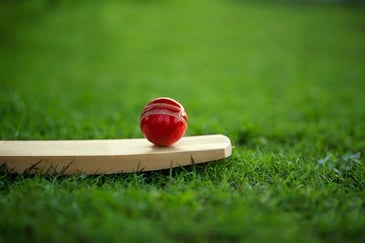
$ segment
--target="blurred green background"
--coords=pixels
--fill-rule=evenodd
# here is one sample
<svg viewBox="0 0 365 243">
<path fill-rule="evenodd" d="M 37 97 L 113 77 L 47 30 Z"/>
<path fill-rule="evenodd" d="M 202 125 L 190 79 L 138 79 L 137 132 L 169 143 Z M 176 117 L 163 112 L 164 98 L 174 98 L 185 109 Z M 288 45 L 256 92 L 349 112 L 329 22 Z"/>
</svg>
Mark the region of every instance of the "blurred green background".
<svg viewBox="0 0 365 243">
<path fill-rule="evenodd" d="M 189 135 L 223 132 L 235 138 L 238 131 L 250 129 L 252 125 L 262 133 L 279 133 L 283 130 L 292 134 L 305 133 L 310 136 L 326 135 L 327 128 L 340 132 L 340 128 L 359 129 L 351 124 L 361 122 L 364 118 L 362 94 L 364 82 L 364 8 L 351 5 L 274 3 L 263 1 L 259 3 L 240 1 L 160 1 L 109 1 L 105 2 L 39 1 L 6 2 L 2 4 L 1 19 L 1 135 L 2 139 L 122 137 L 140 137 L 138 122 L 140 112 L 149 99 L 159 96 L 168 96 L 176 99 L 185 105 L 190 117 Z"/>
<path fill-rule="evenodd" d="M 0 6 L 0 139 L 58 139 L 127 138 L 142 137 L 139 127 L 139 116 L 145 104 L 152 98 L 166 96 L 176 99 L 185 106 L 189 116 L 188 135 L 223 133 L 230 137 L 234 146 L 232 158 L 216 164 L 171 171 L 114 176 L 88 177 L 83 175 L 56 178 L 17 176 L 2 172 L 0 179 L 0 241 L 16 241 L 12 236 L 35 241 L 58 241 L 63 236 L 72 241 L 116 241 L 120 240 L 137 241 L 156 239 L 160 241 L 260 241 L 295 242 L 350 241 L 359 242 L 364 239 L 365 131 L 365 7 L 360 1 L 267 1 L 212 0 L 191 1 L 158 0 L 92 1 L 1 1 Z"/>
</svg>

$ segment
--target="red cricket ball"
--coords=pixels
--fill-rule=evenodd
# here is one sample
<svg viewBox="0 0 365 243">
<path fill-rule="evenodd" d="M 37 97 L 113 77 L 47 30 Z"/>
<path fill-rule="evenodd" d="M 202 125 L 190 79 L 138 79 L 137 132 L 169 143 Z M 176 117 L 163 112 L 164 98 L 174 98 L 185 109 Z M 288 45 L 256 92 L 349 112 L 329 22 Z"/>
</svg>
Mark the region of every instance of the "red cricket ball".
<svg viewBox="0 0 365 243">
<path fill-rule="evenodd" d="M 156 145 L 161 146 L 167 146 L 171 145 L 179 140 L 183 136 L 187 129 L 188 121 L 188 117 L 183 106 L 178 102 L 170 98 L 164 97 L 160 97 L 152 100 L 145 106 L 142 113 L 140 117 L 140 127 L 143 134 L 149 141 Z"/>
</svg>

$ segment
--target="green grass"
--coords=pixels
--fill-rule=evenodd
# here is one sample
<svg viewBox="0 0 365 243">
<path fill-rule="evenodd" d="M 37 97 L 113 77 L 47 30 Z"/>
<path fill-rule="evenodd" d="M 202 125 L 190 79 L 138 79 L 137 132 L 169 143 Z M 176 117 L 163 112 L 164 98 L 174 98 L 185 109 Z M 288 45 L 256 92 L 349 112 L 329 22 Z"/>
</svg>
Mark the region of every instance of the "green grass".
<svg viewBox="0 0 365 243">
<path fill-rule="evenodd" d="M 2 168 L 0 174 L 0 242 L 238 242 L 362 242 L 365 238 L 365 94 L 365 7 L 334 4 L 298 4 L 218 0 L 210 1 L 160 1 L 83 2 L 73 3 L 66 1 L 4 2 L 0 7 L 0 139 L 54 139 L 121 138 L 142 137 L 139 127 L 139 115 L 145 104 L 156 96 L 169 96 L 183 103 L 189 115 L 189 135 L 224 133 L 230 137 L 234 146 L 232 157 L 219 162 L 170 170 L 130 174 L 93 176 L 79 175 L 70 176 L 12 175 Z"/>
</svg>

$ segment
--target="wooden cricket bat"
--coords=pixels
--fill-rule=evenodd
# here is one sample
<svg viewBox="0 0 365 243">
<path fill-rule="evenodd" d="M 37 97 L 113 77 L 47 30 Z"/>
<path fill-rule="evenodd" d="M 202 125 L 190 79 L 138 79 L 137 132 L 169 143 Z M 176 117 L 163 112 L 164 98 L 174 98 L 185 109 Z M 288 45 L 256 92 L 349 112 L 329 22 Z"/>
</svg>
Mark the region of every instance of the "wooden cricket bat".
<svg viewBox="0 0 365 243">
<path fill-rule="evenodd" d="M 47 141 L 43 140 L 10 140 L 0 141 L 0 164 L 6 167 L 10 172 L 17 173 L 26 173 L 61 174 L 68 175 L 77 173 L 90 174 L 107 174 L 124 173 L 165 169 L 201 163 L 211 161 L 221 160 L 231 155 L 232 151 L 231 143 L 229 138 L 223 135 L 217 135 L 189 136 L 181 138 L 178 142 L 171 146 L 167 147 L 159 147 L 152 144 L 143 138 L 133 139 L 105 139 L 83 140 L 51 140 Z"/>
</svg>

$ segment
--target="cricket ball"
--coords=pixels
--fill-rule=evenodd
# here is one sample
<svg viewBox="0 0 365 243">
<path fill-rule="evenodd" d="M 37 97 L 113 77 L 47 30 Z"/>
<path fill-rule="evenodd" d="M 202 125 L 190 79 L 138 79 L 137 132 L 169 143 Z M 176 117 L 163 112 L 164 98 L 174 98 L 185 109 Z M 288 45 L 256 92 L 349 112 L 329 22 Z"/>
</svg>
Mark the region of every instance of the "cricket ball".
<svg viewBox="0 0 365 243">
<path fill-rule="evenodd" d="M 170 98 L 164 97 L 160 97 L 152 100 L 145 106 L 140 117 L 140 127 L 143 134 L 150 142 L 158 146 L 168 146 L 173 144 L 179 140 L 185 133 L 187 129 L 188 123 L 188 117 L 183 106 L 178 102 Z"/>
</svg>

